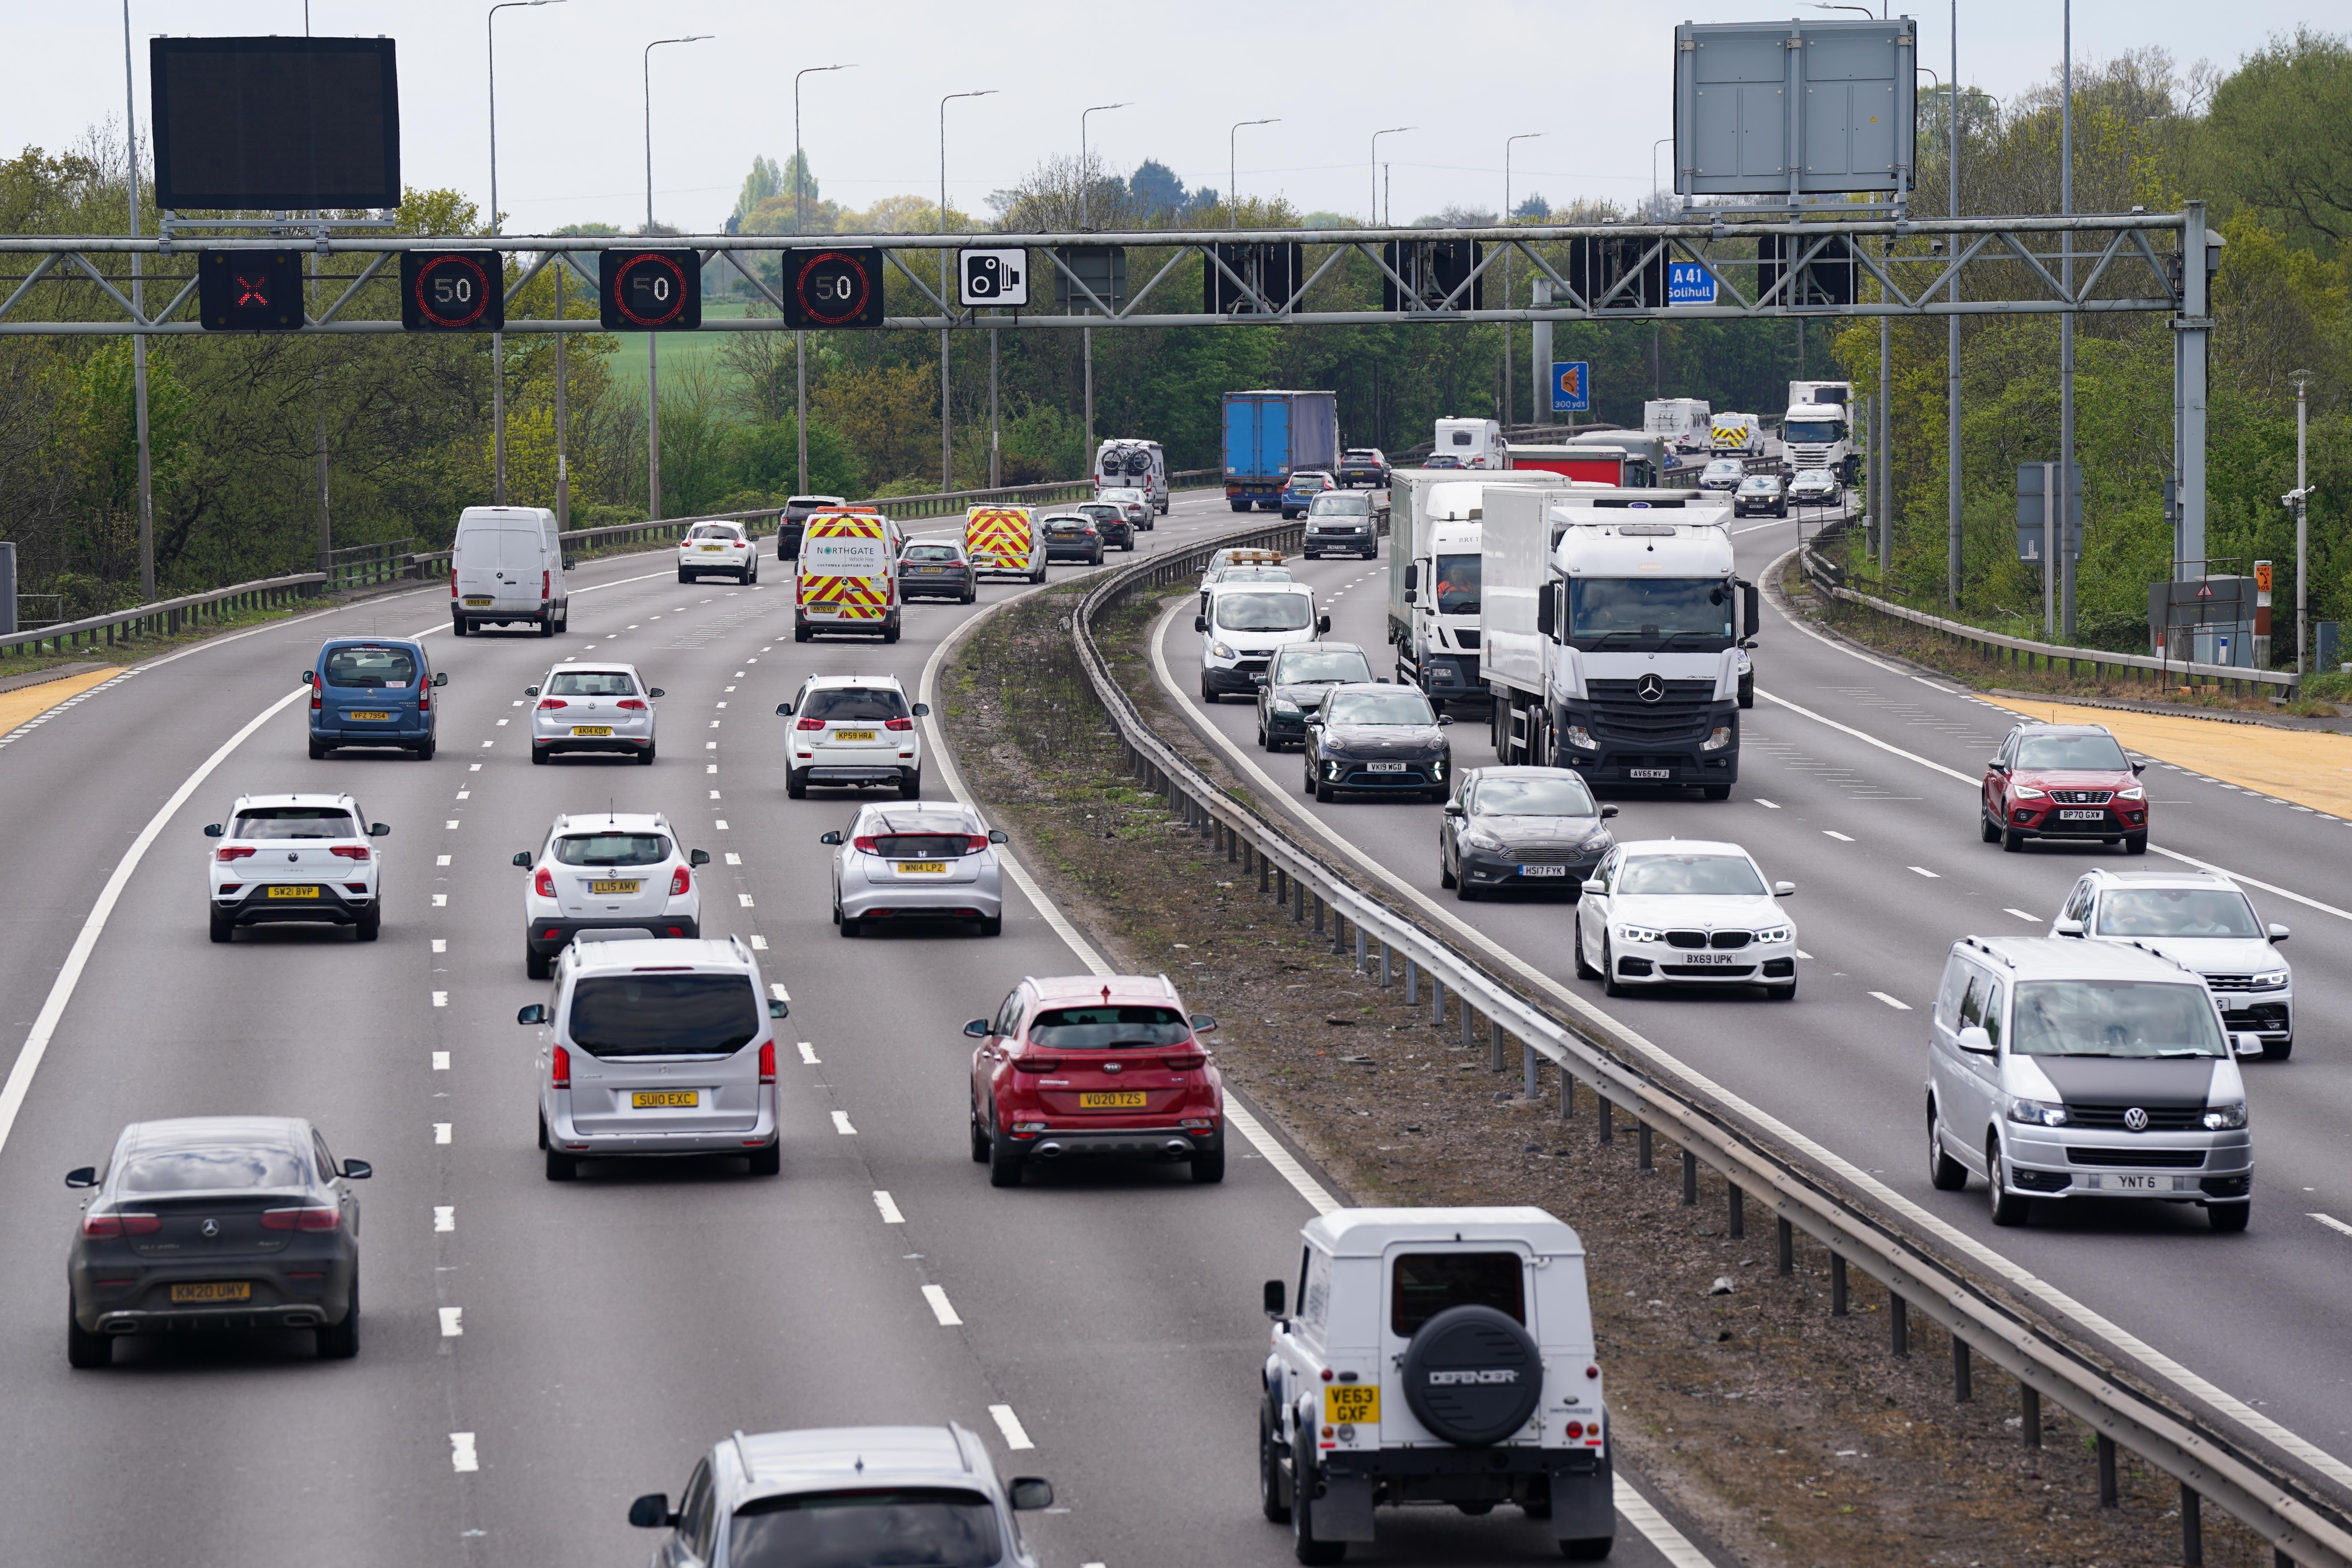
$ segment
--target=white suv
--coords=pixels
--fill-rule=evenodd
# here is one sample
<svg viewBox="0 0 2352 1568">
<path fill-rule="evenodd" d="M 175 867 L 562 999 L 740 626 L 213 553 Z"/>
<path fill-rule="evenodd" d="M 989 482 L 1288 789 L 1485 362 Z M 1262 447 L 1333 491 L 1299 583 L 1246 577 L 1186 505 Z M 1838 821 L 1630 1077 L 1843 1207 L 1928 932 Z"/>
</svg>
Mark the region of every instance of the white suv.
<svg viewBox="0 0 2352 1568">
<path fill-rule="evenodd" d="M 527 973 L 533 979 L 547 979 L 553 960 L 583 931 L 634 931 L 648 938 L 693 939 L 700 936 L 699 890 L 694 868 L 709 864 L 707 851 L 682 849 L 664 815 L 607 813 L 557 816 L 539 853 L 517 852 L 511 863 L 531 872 L 525 892 Z"/>
<path fill-rule="evenodd" d="M 581 1159 L 655 1155 L 744 1154 L 754 1175 L 776 1175 L 781 1170 L 772 1021 L 788 1016 L 787 1003 L 769 997 L 753 954 L 737 939 L 682 942 L 618 940 L 587 942 L 567 949 L 558 960 L 551 1002 L 520 1009 L 518 1023 L 539 1026 L 539 1135 L 549 1181 L 572 1180 Z"/>
<path fill-rule="evenodd" d="M 1541 1525 L 1570 1561 L 1605 1559 L 1614 1540 L 1612 1458 L 1580 1238 L 1569 1226 L 1534 1206 L 1335 1209 L 1303 1227 L 1295 1312 L 1286 1310 L 1286 1281 L 1266 1281 L 1264 1308 L 1275 1323 L 1262 1376 L 1259 1468 L 1262 1509 L 1269 1521 L 1290 1523 L 1299 1563 L 1338 1563 L 1349 1542 L 1373 1542 L 1375 1505 L 1444 1502 L 1477 1515 L 1507 1502 Z"/>
<path fill-rule="evenodd" d="M 2265 1060 L 2286 1060 L 2294 1045 L 2292 970 L 2274 948 L 2290 937 L 2286 925 L 2260 923 L 2248 895 L 2229 877 L 2213 871 L 2138 872 L 2098 869 L 2084 873 L 2069 895 L 2049 935 L 2130 943 L 2148 948 L 2202 975 L 2221 1008 L 2225 1030 L 2260 1035 Z"/>
<path fill-rule="evenodd" d="M 793 700 L 777 706 L 776 714 L 793 721 L 787 766 L 786 793 L 790 798 L 804 798 L 810 784 L 847 786 L 896 785 L 904 800 L 921 797 L 921 743 L 916 721 L 929 715 L 928 704 L 909 703 L 897 677 L 885 675 L 816 676 L 807 677 Z"/>
<path fill-rule="evenodd" d="M 390 834 L 385 824 L 370 824 L 356 800 L 346 795 L 269 795 L 237 796 L 227 822 L 206 825 L 205 837 L 222 841 L 208 861 L 210 940 L 229 942 L 238 925 L 298 921 L 351 925 L 360 942 L 376 941 L 381 929 L 380 877 L 383 858 L 366 841 Z"/>
<path fill-rule="evenodd" d="M 695 525 L 680 542 L 676 554 L 679 583 L 698 582 L 704 574 L 731 575 L 744 584 L 756 584 L 758 574 L 758 551 L 743 524 L 718 521 Z"/>
</svg>

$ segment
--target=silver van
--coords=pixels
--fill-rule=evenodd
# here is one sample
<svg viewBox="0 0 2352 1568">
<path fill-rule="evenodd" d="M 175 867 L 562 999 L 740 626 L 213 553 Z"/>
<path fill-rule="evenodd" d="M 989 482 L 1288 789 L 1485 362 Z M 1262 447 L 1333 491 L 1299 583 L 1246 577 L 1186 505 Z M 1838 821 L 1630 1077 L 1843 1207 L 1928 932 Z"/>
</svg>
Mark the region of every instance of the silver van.
<svg viewBox="0 0 2352 1568">
<path fill-rule="evenodd" d="M 781 1170 L 772 1020 L 788 1016 L 787 1003 L 765 993 L 756 960 L 740 940 L 659 939 L 615 931 L 595 933 L 605 941 L 575 941 L 557 958 L 551 1002 L 523 1006 L 516 1021 L 539 1026 L 540 1137 L 549 1181 L 572 1180 L 582 1159 L 670 1155 L 742 1154 L 754 1175 L 776 1175 Z"/>
<path fill-rule="evenodd" d="M 568 590 L 563 574 L 572 563 L 563 557 L 555 513 L 544 508 L 473 507 L 462 511 L 454 542 L 451 561 L 451 607 L 453 632 L 460 637 L 485 625 L 535 625 L 544 637 L 568 629 Z"/>
<path fill-rule="evenodd" d="M 2204 1206 L 2215 1231 L 2242 1231 L 2251 1216 L 2252 1141 L 2246 1094 L 2236 1057 L 2262 1055 L 2260 1035 L 2229 1032 L 2202 975 L 2140 945 L 2051 938 L 1966 938 L 1953 944 L 1933 1010 L 1926 1106 L 1930 1180 L 1939 1191 L 1962 1191 L 1971 1175 L 1985 1179 L 1991 1219 L 1998 1226 L 2023 1224 L 2033 1199 L 2132 1198 Z"/>
</svg>

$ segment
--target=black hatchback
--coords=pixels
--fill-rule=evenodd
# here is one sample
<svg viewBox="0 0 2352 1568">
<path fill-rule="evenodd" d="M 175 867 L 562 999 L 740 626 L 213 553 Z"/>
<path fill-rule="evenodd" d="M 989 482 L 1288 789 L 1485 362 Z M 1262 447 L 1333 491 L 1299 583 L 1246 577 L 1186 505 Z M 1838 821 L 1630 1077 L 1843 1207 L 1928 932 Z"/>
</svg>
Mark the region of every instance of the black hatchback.
<svg viewBox="0 0 2352 1568">
<path fill-rule="evenodd" d="M 1097 564 L 1104 561 L 1105 541 L 1094 520 L 1082 514 L 1070 513 L 1046 516 L 1039 524 L 1043 532 L 1047 561 L 1076 561 Z"/>
<path fill-rule="evenodd" d="M 1376 682 L 1333 687 L 1307 729 L 1304 743 L 1304 789 L 1320 802 L 1330 802 L 1339 790 L 1415 795 L 1426 800 L 1444 798 L 1452 777 L 1450 746 L 1440 727 L 1453 724 L 1452 716 L 1436 714 L 1425 694 L 1412 687 Z"/>
</svg>

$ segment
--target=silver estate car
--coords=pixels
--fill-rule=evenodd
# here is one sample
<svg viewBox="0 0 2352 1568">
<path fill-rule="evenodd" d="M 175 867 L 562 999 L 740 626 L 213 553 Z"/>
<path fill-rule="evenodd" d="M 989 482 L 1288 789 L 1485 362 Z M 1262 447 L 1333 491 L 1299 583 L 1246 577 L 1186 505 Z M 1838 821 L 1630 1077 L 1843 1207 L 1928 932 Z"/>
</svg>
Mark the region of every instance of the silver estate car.
<svg viewBox="0 0 2352 1568">
<path fill-rule="evenodd" d="M 941 920 L 977 921 L 982 935 L 995 936 L 1002 931 L 1002 871 L 994 846 L 1007 841 L 1004 832 L 988 828 L 976 811 L 959 803 L 933 801 L 866 805 L 859 808 L 846 829 L 825 832 L 819 842 L 835 847 L 834 868 L 834 918 L 843 938 L 857 937 L 867 921 Z"/>
<path fill-rule="evenodd" d="M 570 663 L 552 668 L 539 685 L 525 688 L 525 698 L 535 700 L 530 717 L 530 753 L 532 763 L 543 763 L 559 752 L 593 752 L 634 753 L 638 763 L 652 764 L 656 748 L 655 701 L 666 693 L 645 684 L 633 664 Z"/>
<path fill-rule="evenodd" d="M 317 1129 L 299 1117 L 212 1116 L 136 1122 L 123 1129 L 104 1167 L 81 1167 L 66 1174 L 67 1186 L 91 1190 L 68 1255 L 68 1363 L 78 1369 L 110 1365 L 116 1339 L 135 1334 L 193 1331 L 314 1330 L 318 1355 L 334 1360 L 356 1355 L 359 1342 L 358 1204 L 348 1184 L 373 1173 L 366 1161 L 336 1162 Z"/>
<path fill-rule="evenodd" d="M 985 1445 L 971 1431 L 953 1423 L 942 1426 L 871 1426 L 737 1434 L 716 1444 L 691 1472 L 675 1509 L 666 1492 L 639 1496 L 627 1511 L 631 1525 L 671 1532 L 652 1561 L 661 1568 L 724 1562 L 730 1568 L 799 1568 L 805 1564 L 926 1564 L 950 1568 L 1036 1568 L 1013 1513 L 1052 1507 L 1054 1489 L 1044 1479 L 1018 1477 L 1001 1482 Z"/>
<path fill-rule="evenodd" d="M 566 947 L 556 960 L 551 1002 L 521 1007 L 516 1021 L 539 1027 L 540 1137 L 549 1181 L 573 1180 L 582 1159 L 660 1155 L 743 1154 L 755 1176 L 781 1172 L 772 1020 L 787 1016 L 788 1005 L 765 994 L 757 963 L 740 940 L 639 940 L 601 932 Z"/>
</svg>

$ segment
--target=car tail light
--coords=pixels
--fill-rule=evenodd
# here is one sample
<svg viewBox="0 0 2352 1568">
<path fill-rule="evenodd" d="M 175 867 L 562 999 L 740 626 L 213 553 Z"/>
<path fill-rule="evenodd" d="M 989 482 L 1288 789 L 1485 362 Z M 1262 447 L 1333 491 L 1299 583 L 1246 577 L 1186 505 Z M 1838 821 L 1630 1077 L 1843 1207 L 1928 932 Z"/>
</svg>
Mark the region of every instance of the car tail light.
<svg viewBox="0 0 2352 1568">
<path fill-rule="evenodd" d="M 334 1206 L 301 1206 L 263 1210 L 259 1217 L 264 1229 L 318 1232 L 331 1231 L 339 1228 L 341 1215 L 339 1208 Z"/>
<path fill-rule="evenodd" d="M 635 711 L 646 711 L 648 706 L 645 700 L 634 698 L 626 698 L 619 700 L 616 706 L 621 710 Z"/>
<path fill-rule="evenodd" d="M 534 875 L 533 889 L 536 896 L 551 900 L 557 896 L 551 869 L 543 867 L 537 869 Z"/>
<path fill-rule="evenodd" d="M 86 1215 L 82 1228 L 83 1236 L 95 1238 L 105 1238 L 152 1234 L 161 1229 L 160 1216 L 152 1214 L 110 1212 Z"/>
<path fill-rule="evenodd" d="M 1583 1436 L 1584 1428 L 1583 1422 L 1572 1420 L 1568 1423 L 1566 1430 L 1568 1437 L 1572 1440 L 1579 1439 Z"/>
<path fill-rule="evenodd" d="M 669 890 L 670 897 L 679 897 L 688 894 L 692 887 L 689 870 L 686 866 L 679 866 L 674 869 Z"/>
<path fill-rule="evenodd" d="M 991 841 L 985 835 L 972 835 L 968 837 L 967 854 L 978 854 L 985 852 L 991 847 Z"/>
<path fill-rule="evenodd" d="M 1024 1056 L 1014 1059 L 1013 1065 L 1018 1071 L 1040 1073 L 1056 1072 L 1063 1069 L 1065 1063 L 1058 1058 L 1047 1058 Z"/>
<path fill-rule="evenodd" d="M 331 846 L 330 852 L 334 856 L 356 861 L 368 861 L 371 858 L 371 850 L 365 846 Z"/>
<path fill-rule="evenodd" d="M 310 710 L 315 713 L 322 709 L 322 697 L 320 685 L 314 681 L 311 688 L 312 693 L 310 703 Z"/>
<path fill-rule="evenodd" d="M 885 728 L 894 731 L 906 731 L 913 730 L 913 719 L 906 717 L 888 718 L 885 722 Z"/>
<path fill-rule="evenodd" d="M 870 855 L 879 855 L 878 839 L 876 836 L 861 836 L 852 839 L 852 847 L 860 852 Z"/>
<path fill-rule="evenodd" d="M 568 703 L 563 700 L 550 697 L 543 698 L 537 703 L 535 710 L 562 710 L 568 707 Z"/>
<path fill-rule="evenodd" d="M 367 891 L 366 884 L 359 882 L 347 882 L 344 886 L 347 891 L 357 893 L 363 893 Z"/>
<path fill-rule="evenodd" d="M 224 847 L 216 851 L 215 860 L 220 863 L 227 863 L 253 856 L 256 852 L 255 848 L 248 847 Z"/>
<path fill-rule="evenodd" d="M 455 577 L 454 570 L 453 568 L 450 583 L 450 595 L 453 602 L 458 598 L 458 588 Z"/>
<path fill-rule="evenodd" d="M 776 1080 L 775 1044 L 771 1040 L 761 1044 L 758 1054 L 759 1081 L 762 1084 L 772 1085 Z"/>
<path fill-rule="evenodd" d="M 566 1048 L 559 1045 L 552 1047 L 551 1071 L 551 1087 L 567 1089 L 571 1088 L 571 1068 L 569 1054 Z"/>
<path fill-rule="evenodd" d="M 801 731 L 822 731 L 826 727 L 824 720 L 807 717 L 803 717 L 798 720 L 795 728 Z"/>
<path fill-rule="evenodd" d="M 1206 1065 L 1207 1058 L 1204 1052 L 1195 1051 L 1164 1057 L 1161 1063 L 1167 1069 L 1180 1071 L 1199 1069 Z"/>
<path fill-rule="evenodd" d="M 543 569 L 542 575 L 542 589 L 541 595 L 543 604 L 551 597 L 551 573 Z"/>
<path fill-rule="evenodd" d="M 418 710 L 420 713 L 431 711 L 431 687 L 429 681 L 420 677 L 418 699 Z"/>
</svg>

